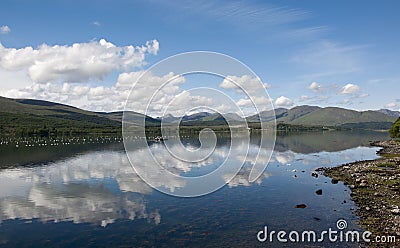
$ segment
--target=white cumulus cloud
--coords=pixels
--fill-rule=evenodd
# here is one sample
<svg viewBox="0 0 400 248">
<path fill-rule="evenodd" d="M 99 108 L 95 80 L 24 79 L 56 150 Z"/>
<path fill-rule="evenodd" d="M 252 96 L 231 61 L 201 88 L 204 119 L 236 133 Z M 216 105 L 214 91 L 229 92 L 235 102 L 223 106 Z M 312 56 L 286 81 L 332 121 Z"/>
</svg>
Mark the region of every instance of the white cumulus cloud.
<svg viewBox="0 0 400 248">
<path fill-rule="evenodd" d="M 294 103 L 291 99 L 284 96 L 281 96 L 275 100 L 275 106 L 278 107 L 290 107 L 294 105 Z"/>
<path fill-rule="evenodd" d="M 132 86 L 143 73 L 143 71 L 135 71 L 137 72 L 125 73 L 120 74 L 116 83 L 111 86 L 103 86 L 86 84 L 64 83 L 35 83 L 23 88 L 0 91 L 0 95 L 13 98 L 32 98 L 64 103 L 86 109 L 97 111 L 110 111 L 123 110 L 125 102 L 130 92 Z M 177 77 L 172 73 L 161 76 L 155 76 L 147 73 L 145 78 L 140 79 L 144 82 L 132 92 L 129 104 L 134 111 L 144 111 L 149 96 L 149 92 L 155 92 L 158 87 L 164 82 L 171 80 L 171 82 L 161 89 L 161 94 L 156 96 L 154 100 L 154 106 L 163 106 L 169 102 L 174 96 L 182 91 L 178 85 L 186 81 L 184 78 L 179 76 Z"/>
<path fill-rule="evenodd" d="M 307 88 L 314 92 L 320 92 L 322 90 L 322 86 L 316 82 L 312 82 Z"/>
<path fill-rule="evenodd" d="M 360 92 L 361 92 L 361 88 L 357 85 L 349 83 L 350 84 L 346 84 L 342 89 L 340 93 L 343 94 L 356 94 Z"/>
<path fill-rule="evenodd" d="M 270 104 L 272 100 L 271 98 L 267 98 L 264 96 L 253 96 L 250 98 L 243 98 L 239 99 L 236 103 L 239 107 L 252 107 L 253 105 L 257 105 L 259 106 L 265 104 Z"/>
<path fill-rule="evenodd" d="M 37 48 L 27 47 L 18 49 L 14 48 L 7 48 L 0 44 L 0 67 L 9 70 L 26 70 L 32 81 L 36 83 L 61 82 L 86 82 L 90 80 L 101 80 L 114 70 L 127 70 L 145 65 L 145 56 L 148 54 L 156 55 L 159 49 L 159 44 L 157 40 L 148 41 L 145 45 L 135 47 L 131 45 L 127 46 L 119 47 L 108 41 L 102 39 L 99 41 L 93 41 L 86 43 L 77 43 L 70 45 L 57 45 L 51 46 L 44 44 Z"/>
<path fill-rule="evenodd" d="M 386 103 L 384 107 L 386 108 L 390 108 L 390 109 L 398 107 L 397 103 L 393 102 L 391 102 L 387 104 Z"/>
<path fill-rule="evenodd" d="M 227 76 L 222 82 L 219 86 L 222 88 L 227 89 L 237 89 L 238 91 L 242 91 L 242 89 L 246 89 L 249 93 L 253 93 L 256 92 L 260 90 L 264 90 L 270 88 L 270 85 L 267 83 L 262 83 L 259 77 L 253 77 L 249 75 L 244 75 L 239 77 L 237 76 Z"/>
</svg>

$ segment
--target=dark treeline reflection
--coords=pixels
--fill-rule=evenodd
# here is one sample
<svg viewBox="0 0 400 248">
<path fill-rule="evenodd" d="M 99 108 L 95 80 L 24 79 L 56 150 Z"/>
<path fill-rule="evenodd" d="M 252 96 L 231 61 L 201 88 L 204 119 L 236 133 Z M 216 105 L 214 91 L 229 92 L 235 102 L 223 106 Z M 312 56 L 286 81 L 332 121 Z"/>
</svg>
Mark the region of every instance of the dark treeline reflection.
<svg viewBox="0 0 400 248">
<path fill-rule="evenodd" d="M 16 147 L 15 143 L 8 145 L 2 145 L 0 148 L 0 169 L 22 166 L 34 166 L 46 164 L 66 159 L 95 151 L 108 150 L 123 150 L 123 143 L 112 142 L 104 143 L 98 143 L 74 144 L 65 145 L 47 146 L 32 146 L 28 147 L 22 146 Z"/>
</svg>

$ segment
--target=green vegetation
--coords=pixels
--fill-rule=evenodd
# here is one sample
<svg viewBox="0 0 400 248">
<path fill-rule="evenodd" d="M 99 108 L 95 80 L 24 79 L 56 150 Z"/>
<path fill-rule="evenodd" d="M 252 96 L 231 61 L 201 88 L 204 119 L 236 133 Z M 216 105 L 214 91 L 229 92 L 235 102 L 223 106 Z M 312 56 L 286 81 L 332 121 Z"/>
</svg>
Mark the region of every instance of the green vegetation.
<svg viewBox="0 0 400 248">
<path fill-rule="evenodd" d="M 124 112 L 103 113 L 99 113 L 82 110 L 71 106 L 40 100 L 24 99 L 11 99 L 0 97 L 0 136 L 15 136 L 19 137 L 32 136 L 39 136 L 43 137 L 54 136 L 88 135 L 95 134 L 116 135 L 121 136 L 122 128 L 121 120 Z M 160 123 L 160 121 L 139 113 L 129 112 L 130 121 L 138 123 L 145 117 L 146 123 L 151 129 Z"/>
<path fill-rule="evenodd" d="M 392 127 L 393 123 L 394 122 L 385 122 L 381 121 L 383 122 L 370 122 L 352 123 L 348 123 L 338 126 L 342 129 L 354 129 L 373 130 L 388 130 Z"/>
<path fill-rule="evenodd" d="M 315 126 L 327 127 L 337 129 L 359 129 L 382 130 L 389 130 L 396 118 L 394 113 L 382 110 L 378 111 L 358 111 L 334 107 L 328 107 L 324 108 L 313 106 L 304 105 L 302 106 L 298 106 L 291 109 L 279 108 L 275 110 L 275 117 L 277 122 L 292 125 L 308 127 L 306 126 L 317 127 Z M 273 121 L 273 115 L 272 111 L 265 111 L 260 113 L 260 115 L 255 115 L 247 117 L 248 122 L 252 122 L 267 121 Z"/>
<path fill-rule="evenodd" d="M 77 135 L 101 133 L 108 134 L 117 134 L 121 132 L 121 123 L 106 119 L 87 118 L 78 115 L 58 117 L 50 115 L 46 116 L 42 116 L 31 114 L 17 114 L 0 112 L 0 131 L 1 135 L 14 136 L 40 136 L 44 137 L 51 136 L 62 136 Z"/>
<path fill-rule="evenodd" d="M 307 125 L 314 124 L 312 125 L 335 126 L 339 126 L 344 124 L 353 123 L 353 124 L 360 123 L 368 123 L 372 122 L 379 123 L 388 122 L 393 123 L 396 119 L 379 112 L 373 111 L 368 111 L 360 112 L 352 110 L 345 109 L 333 107 L 326 107 L 328 108 L 319 109 L 301 117 L 293 120 L 291 124 L 298 124 Z"/>
<path fill-rule="evenodd" d="M 398 118 L 396 122 L 393 125 L 389 132 L 390 132 L 391 137 L 396 138 L 400 138 L 400 118 Z"/>
<path fill-rule="evenodd" d="M 78 135 L 102 133 L 115 135 L 121 132 L 121 124 L 120 122 L 99 114 L 69 106 L 51 102 L 37 100 L 23 99 L 11 99 L 0 97 L 0 134 L 3 136 L 40 136 L 44 137 L 51 136 L 59 136 Z"/>
<path fill-rule="evenodd" d="M 320 126 L 312 126 L 298 125 L 294 125 L 282 123 L 278 123 L 277 126 L 276 130 L 280 133 L 300 132 L 308 132 L 313 131 L 311 132 L 320 131 L 325 131 L 330 130 L 326 127 Z"/>
<path fill-rule="evenodd" d="M 395 121 L 395 117 L 376 111 L 368 111 L 360 112 L 338 108 L 322 108 L 314 106 L 300 106 L 289 109 L 280 108 L 273 111 L 264 111 L 258 115 L 250 116 L 245 119 L 236 114 L 230 113 L 222 115 L 217 113 L 212 114 L 206 112 L 198 113 L 180 118 L 169 115 L 163 119 L 168 123 L 180 121 L 181 131 L 187 133 L 197 133 L 206 127 L 218 132 L 230 132 L 229 123 L 234 129 L 243 130 L 243 121 L 247 121 L 249 127 L 252 131 L 261 129 L 261 122 L 265 123 L 268 129 L 273 128 L 269 125 L 274 124 L 274 113 L 276 120 L 278 134 L 301 132 L 332 130 L 340 130 L 367 129 L 378 130 L 389 129 Z M 0 97 L 0 136 L 40 136 L 44 137 L 53 136 L 101 134 L 121 135 L 123 112 L 117 112 L 107 113 L 86 111 L 70 106 L 47 101 L 27 99 L 11 99 Z M 161 135 L 160 129 L 161 119 L 147 116 L 134 112 L 129 112 L 125 117 L 134 131 L 146 119 L 146 132 L 150 135 Z M 398 120 L 391 130 L 392 137 L 400 137 L 400 121 Z"/>
<path fill-rule="evenodd" d="M 383 163 L 380 163 L 376 165 L 377 167 L 390 168 L 396 168 L 396 164 L 392 162 L 387 162 Z"/>
</svg>

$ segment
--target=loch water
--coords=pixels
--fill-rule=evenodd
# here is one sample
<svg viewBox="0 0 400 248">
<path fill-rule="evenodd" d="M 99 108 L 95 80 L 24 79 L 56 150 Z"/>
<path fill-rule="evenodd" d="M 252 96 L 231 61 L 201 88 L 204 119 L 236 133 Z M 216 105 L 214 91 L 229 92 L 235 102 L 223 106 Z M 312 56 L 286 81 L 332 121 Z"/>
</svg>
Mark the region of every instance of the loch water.
<svg viewBox="0 0 400 248">
<path fill-rule="evenodd" d="M 13 141 L 0 145 L 0 247 L 219 247 L 304 247 L 308 245 L 315 247 L 358 247 L 353 243 L 332 243 L 328 241 L 316 244 L 280 243 L 275 240 L 272 244 L 259 242 L 256 234 L 266 226 L 271 230 L 299 231 L 308 230 L 319 232 L 335 227 L 339 219 L 347 220 L 349 230 L 362 230 L 357 224 L 356 206 L 350 198 L 349 189 L 340 182 L 334 182 L 328 177 L 312 174 L 318 167 L 330 167 L 357 160 L 374 159 L 379 148 L 369 146 L 370 141 L 387 139 L 388 135 L 383 132 L 333 131 L 331 132 L 299 133 L 277 136 L 273 154 L 266 169 L 256 181 L 249 183 L 248 178 L 251 167 L 246 166 L 224 187 L 208 195 L 191 198 L 183 198 L 167 195 L 151 188 L 137 175 L 130 164 L 121 139 L 109 139 L 98 142 L 67 142 L 55 145 L 26 145 L 20 142 L 17 148 Z M 234 153 L 240 150 L 230 147 L 230 138 L 222 136 L 218 140 L 213 154 L 209 160 L 200 164 L 181 163 L 175 164 L 166 160 L 171 170 L 184 176 L 195 176 L 214 170 L 229 152 Z M 163 155 L 166 149 L 162 142 L 148 142 L 149 147 L 138 147 L 131 151 L 133 156 L 145 166 L 144 149 L 150 149 L 155 153 Z M 180 142 L 188 147 L 199 147 L 199 142 L 196 137 L 189 136 L 171 142 Z M 173 191 L 186 186 L 178 181 L 172 181 L 164 186 Z M 252 135 L 248 151 L 258 150 L 258 136 Z M 299 204 L 305 204 L 307 208 L 294 208 Z M 317 194 L 316 190 L 322 190 L 322 194 Z"/>
</svg>

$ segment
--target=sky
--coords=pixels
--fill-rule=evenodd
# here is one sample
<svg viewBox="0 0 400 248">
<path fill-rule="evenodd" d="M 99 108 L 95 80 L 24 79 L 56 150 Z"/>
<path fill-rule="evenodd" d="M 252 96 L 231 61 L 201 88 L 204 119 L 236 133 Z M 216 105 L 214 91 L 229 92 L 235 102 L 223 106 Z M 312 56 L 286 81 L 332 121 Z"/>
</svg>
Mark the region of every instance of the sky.
<svg viewBox="0 0 400 248">
<path fill-rule="evenodd" d="M 188 109 L 210 104 L 218 111 L 234 111 L 234 107 L 249 107 L 253 101 L 276 107 L 289 108 L 300 105 L 334 106 L 360 110 L 387 108 L 393 110 L 400 110 L 399 84 L 400 80 L 400 32 L 398 27 L 400 23 L 400 2 L 395 0 L 375 1 L 320 1 L 316 0 L 298 1 L 293 0 L 271 1 L 167 1 L 161 0 L 139 1 L 32 1 L 4 0 L 0 9 L 0 95 L 12 98 L 31 98 L 59 102 L 94 111 L 110 111 L 123 110 L 129 94 L 132 107 L 141 112 L 148 99 L 143 95 L 155 90 L 164 80 L 172 80 L 154 104 L 153 112 L 180 96 L 186 99 L 177 101 Z M 227 75 L 223 77 L 178 75 L 173 69 L 163 75 L 154 75 L 148 72 L 146 78 L 141 77 L 149 68 L 168 57 L 193 51 L 209 51 L 225 54 L 238 60 L 250 68 L 254 75 Z M 189 92 L 192 87 L 213 87 L 229 95 L 233 100 L 235 106 L 226 106 L 204 93 Z M 228 83 L 228 78 L 246 86 L 250 91 L 245 94 Z M 261 84 L 267 91 L 269 95 L 258 96 Z M 141 87 L 132 87 L 138 79 L 143 81 Z M 178 114 L 176 107 L 171 113 Z M 252 111 L 247 108 L 245 115 Z"/>
</svg>

